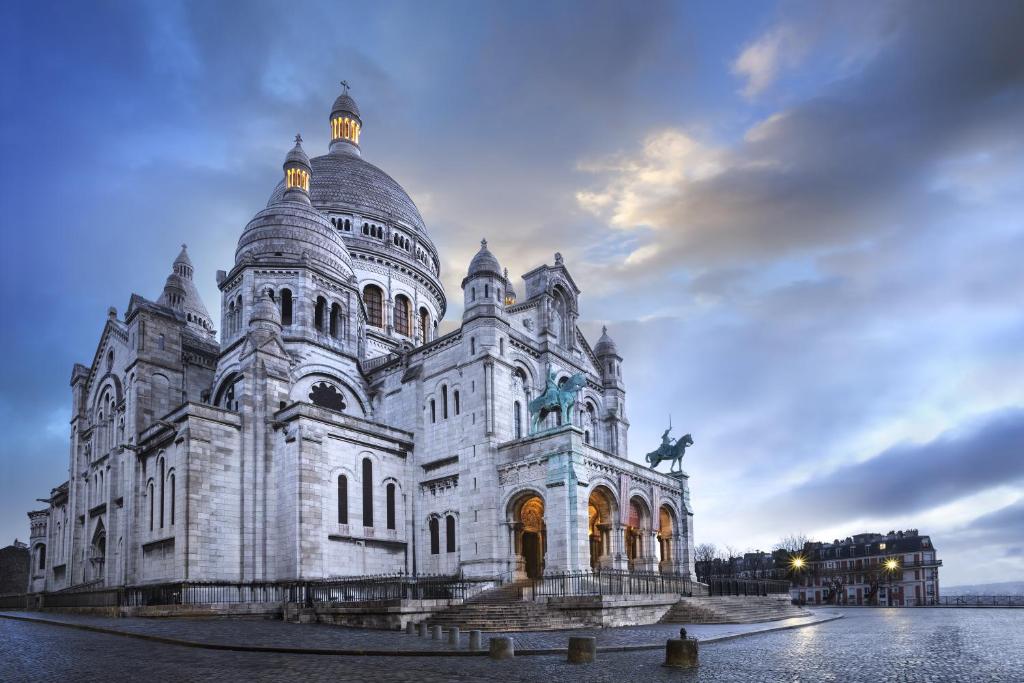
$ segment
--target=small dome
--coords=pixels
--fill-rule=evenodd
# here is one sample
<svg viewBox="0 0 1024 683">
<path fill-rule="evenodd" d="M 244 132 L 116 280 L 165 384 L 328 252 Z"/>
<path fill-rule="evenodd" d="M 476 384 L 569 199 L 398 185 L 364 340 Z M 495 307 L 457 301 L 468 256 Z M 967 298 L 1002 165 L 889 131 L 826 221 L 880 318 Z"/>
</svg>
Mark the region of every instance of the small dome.
<svg viewBox="0 0 1024 683">
<path fill-rule="evenodd" d="M 339 114 L 348 113 L 361 120 L 359 109 L 354 99 L 349 94 L 346 86 L 345 91 L 337 97 L 332 107 L 331 114 L 331 119 Z"/>
<path fill-rule="evenodd" d="M 175 310 L 184 315 L 190 326 L 206 335 L 212 335 L 213 331 L 212 319 L 201 298 L 193 280 L 194 268 L 188 255 L 186 245 L 182 243 L 182 248 L 172 265 L 172 271 L 167 278 L 164 289 L 158 302 Z"/>
<path fill-rule="evenodd" d="M 594 348 L 595 355 L 599 356 L 618 355 L 617 347 L 615 343 L 607 333 L 607 328 L 606 326 L 602 328 L 602 334 Z"/>
<path fill-rule="evenodd" d="M 286 168 L 290 164 L 298 164 L 308 169 L 312 169 L 309 158 L 303 149 L 301 144 L 302 140 L 301 135 L 297 134 L 295 137 L 295 145 L 289 152 L 286 157 L 284 164 Z"/>
<path fill-rule="evenodd" d="M 505 301 L 506 305 L 513 305 L 516 301 L 517 297 L 513 283 L 509 277 L 508 270 L 506 267 L 503 272 L 505 283 Z"/>
<path fill-rule="evenodd" d="M 274 262 L 286 261 L 318 263 L 345 280 L 353 274 L 351 257 L 340 236 L 324 215 L 310 205 L 301 202 L 282 199 L 256 214 L 243 231 L 239 239 L 235 259 L 236 265 L 250 260 Z"/>
<path fill-rule="evenodd" d="M 496 257 L 488 250 L 486 238 L 481 241 L 481 247 L 479 251 L 473 258 L 470 263 L 468 271 L 468 277 L 484 274 L 492 274 L 502 278 L 500 265 Z"/>
</svg>

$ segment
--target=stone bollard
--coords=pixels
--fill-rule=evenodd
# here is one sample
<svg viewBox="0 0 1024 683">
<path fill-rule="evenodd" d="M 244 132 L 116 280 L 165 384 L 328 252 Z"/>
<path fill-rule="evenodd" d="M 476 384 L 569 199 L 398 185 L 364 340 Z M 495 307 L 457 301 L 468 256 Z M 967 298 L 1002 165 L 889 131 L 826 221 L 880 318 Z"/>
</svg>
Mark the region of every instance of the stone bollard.
<svg viewBox="0 0 1024 683">
<path fill-rule="evenodd" d="M 513 637 L 503 636 L 490 638 L 489 643 L 489 655 L 491 659 L 498 660 L 504 660 L 514 658 L 515 654 Z"/>
<path fill-rule="evenodd" d="M 469 649 L 473 651 L 478 651 L 481 649 L 482 633 L 480 630 L 471 630 L 469 636 Z"/>
<path fill-rule="evenodd" d="M 437 640 L 441 640 L 442 636 L 442 626 L 436 625 L 431 627 L 431 639 Z"/>
<path fill-rule="evenodd" d="M 697 640 L 693 638 L 687 639 L 668 639 L 666 645 L 666 654 L 664 666 L 678 668 L 688 668 L 698 666 L 698 644 Z"/>
<path fill-rule="evenodd" d="M 568 647 L 568 662 L 573 663 L 592 663 L 596 657 L 596 637 L 570 637 Z"/>
<path fill-rule="evenodd" d="M 417 624 L 418 630 L 418 635 L 421 637 L 427 637 L 427 626 L 426 622 L 420 622 Z"/>
<path fill-rule="evenodd" d="M 458 648 L 460 644 L 460 628 L 457 626 L 451 626 L 448 632 L 448 644 L 453 647 Z"/>
<path fill-rule="evenodd" d="M 406 634 L 410 635 L 414 635 L 416 630 L 416 626 L 414 622 L 408 621 L 406 627 Z"/>
</svg>

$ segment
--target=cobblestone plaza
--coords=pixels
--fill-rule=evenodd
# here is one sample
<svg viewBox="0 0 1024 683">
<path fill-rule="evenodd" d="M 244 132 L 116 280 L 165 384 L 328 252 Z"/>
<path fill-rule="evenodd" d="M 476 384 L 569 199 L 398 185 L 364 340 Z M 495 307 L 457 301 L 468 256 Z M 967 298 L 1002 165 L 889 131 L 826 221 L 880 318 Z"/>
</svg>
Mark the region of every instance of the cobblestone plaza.
<svg viewBox="0 0 1024 683">
<path fill-rule="evenodd" d="M 595 665 L 569 665 L 563 655 L 522 656 L 506 662 L 494 662 L 485 657 L 363 657 L 249 653 L 192 648 L 0 618 L 0 681 L 130 681 L 142 677 L 164 681 L 218 680 L 223 681 L 297 680 L 316 681 L 627 681 L 860 682 L 975 681 L 1020 682 L 1024 665 L 1024 611 L 1008 609 L 846 609 L 839 620 L 796 629 L 771 632 L 701 645 L 699 669 L 691 672 L 662 668 L 662 651 L 601 652 Z M 185 621 L 164 621 L 160 632 L 185 638 L 229 630 L 261 642 L 273 628 L 286 635 L 292 626 L 273 621 L 213 621 L 199 628 Z M 374 641 L 380 648 L 406 649 L 415 636 L 319 626 L 314 628 L 338 648 Z M 608 629 L 600 637 L 625 644 L 631 636 L 641 644 L 649 643 L 656 627 L 641 629 Z M 517 642 L 543 644 L 566 634 L 517 634 Z M 124 628 L 118 620 L 104 620 L 110 628 Z"/>
</svg>

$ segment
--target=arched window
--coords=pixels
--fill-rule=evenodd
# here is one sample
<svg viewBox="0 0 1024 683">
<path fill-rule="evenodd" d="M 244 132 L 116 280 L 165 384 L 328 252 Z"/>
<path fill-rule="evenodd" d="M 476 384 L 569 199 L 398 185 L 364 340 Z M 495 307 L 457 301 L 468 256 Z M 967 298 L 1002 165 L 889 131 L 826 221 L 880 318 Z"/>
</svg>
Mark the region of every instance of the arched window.
<svg viewBox="0 0 1024 683">
<path fill-rule="evenodd" d="M 395 297 L 394 318 L 394 325 L 396 333 L 406 336 L 411 336 L 411 304 L 408 298 L 403 295 L 399 295 Z"/>
<path fill-rule="evenodd" d="M 436 424 L 436 403 L 434 399 L 431 399 L 430 402 L 431 422 Z"/>
<path fill-rule="evenodd" d="M 164 516 L 165 494 L 165 462 L 162 457 L 159 461 L 160 487 L 159 512 L 159 525 L 161 529 L 164 527 Z"/>
<path fill-rule="evenodd" d="M 381 289 L 374 285 L 368 285 L 363 292 L 363 299 L 366 310 L 368 324 L 374 327 L 383 328 L 383 294 Z"/>
<path fill-rule="evenodd" d="M 338 524 L 348 524 L 348 494 L 347 477 L 339 474 L 337 482 L 338 491 L 337 495 L 338 501 Z"/>
<path fill-rule="evenodd" d="M 175 514 L 176 510 L 175 493 L 175 475 L 173 472 L 169 474 L 168 479 L 170 499 L 170 503 L 169 522 L 172 527 L 175 523 Z"/>
<path fill-rule="evenodd" d="M 455 552 L 456 548 L 456 528 L 454 516 L 448 515 L 446 518 L 446 552 L 451 553 Z"/>
<path fill-rule="evenodd" d="M 470 340 L 470 349 L 471 355 L 475 355 L 476 351 L 475 337 L 471 337 Z"/>
<path fill-rule="evenodd" d="M 147 496 L 149 499 L 149 530 L 153 532 L 154 528 L 155 495 L 155 494 L 153 481 L 150 481 L 147 488 Z"/>
<path fill-rule="evenodd" d="M 489 291 L 489 284 L 485 284 L 484 287 L 484 298 L 488 300 L 490 296 Z"/>
<path fill-rule="evenodd" d="M 439 522 L 437 517 L 431 517 L 429 522 L 430 542 L 430 554 L 439 554 L 440 550 L 439 549 L 440 545 L 439 540 Z"/>
<path fill-rule="evenodd" d="M 335 303 L 331 305 L 329 328 L 329 334 L 335 338 L 340 338 L 341 320 L 341 308 L 339 304 Z"/>
<path fill-rule="evenodd" d="M 522 438 L 522 413 L 520 401 L 514 401 L 514 428 L 515 438 Z"/>
<path fill-rule="evenodd" d="M 289 289 L 282 289 L 280 293 L 281 317 L 283 327 L 292 325 L 293 311 L 293 305 L 292 294 Z"/>
<path fill-rule="evenodd" d="M 459 416 L 460 412 L 460 396 L 459 391 L 453 391 L 454 407 L 454 414 Z"/>
<path fill-rule="evenodd" d="M 425 343 L 429 341 L 429 336 L 430 322 L 429 313 L 425 307 L 421 307 L 419 311 L 419 321 L 420 333 L 422 336 L 422 343 Z"/>
<path fill-rule="evenodd" d="M 368 458 L 364 458 L 362 462 L 363 525 L 365 527 L 373 527 L 373 493 L 372 470 L 372 461 Z"/>
<path fill-rule="evenodd" d="M 387 529 L 392 530 L 396 529 L 396 487 L 394 483 L 389 483 L 386 488 L 386 517 Z"/>
<path fill-rule="evenodd" d="M 448 419 L 448 389 L 446 385 L 442 385 L 441 389 L 442 393 L 442 419 Z"/>
<path fill-rule="evenodd" d="M 236 298 L 236 332 L 240 332 L 243 326 L 243 305 L 242 296 L 239 294 Z"/>
<path fill-rule="evenodd" d="M 38 547 L 38 570 L 44 570 L 46 566 L 46 545 L 41 543 Z"/>
<path fill-rule="evenodd" d="M 318 296 L 316 301 L 314 315 L 314 325 L 317 331 L 322 332 L 326 332 L 326 325 L 327 303 L 325 298 L 321 296 Z"/>
</svg>

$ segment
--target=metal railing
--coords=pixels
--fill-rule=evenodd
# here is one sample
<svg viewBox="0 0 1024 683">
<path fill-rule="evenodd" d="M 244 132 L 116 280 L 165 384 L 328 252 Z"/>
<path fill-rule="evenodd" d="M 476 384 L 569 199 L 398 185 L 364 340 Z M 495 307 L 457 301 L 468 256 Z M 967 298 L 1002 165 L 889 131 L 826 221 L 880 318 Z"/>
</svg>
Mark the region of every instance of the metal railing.
<svg viewBox="0 0 1024 683">
<path fill-rule="evenodd" d="M 24 609 L 27 605 L 27 594 L 9 594 L 7 595 L 0 595 L 0 609 Z"/>
<path fill-rule="evenodd" d="M 394 575 L 387 576 L 300 582 L 288 584 L 288 602 L 310 605 L 317 603 L 336 604 L 401 600 L 464 600 L 487 588 L 499 584 L 499 580 L 488 578 L 466 578 L 447 576 L 417 576 Z"/>
<path fill-rule="evenodd" d="M 42 606 L 46 608 L 84 608 L 117 607 L 122 604 L 124 589 L 120 588 L 112 588 L 100 590 L 59 592 L 43 594 Z"/>
<path fill-rule="evenodd" d="M 783 580 L 759 579 L 742 579 L 727 577 L 713 577 L 708 578 L 706 582 L 708 586 L 709 595 L 716 596 L 767 596 L 773 594 L 788 594 L 790 589 L 790 582 Z"/>
<path fill-rule="evenodd" d="M 609 596 L 643 594 L 654 594 L 671 593 L 690 596 L 693 591 L 693 582 L 688 578 L 678 575 L 656 572 L 641 572 L 609 569 L 605 570 L 575 571 L 546 573 L 541 577 L 523 586 L 523 597 L 530 599 L 537 597 Z"/>
<path fill-rule="evenodd" d="M 941 596 L 937 601 L 932 603 L 941 606 L 970 607 L 1024 607 L 1024 595 L 987 596 L 971 595 L 963 596 Z"/>
</svg>

